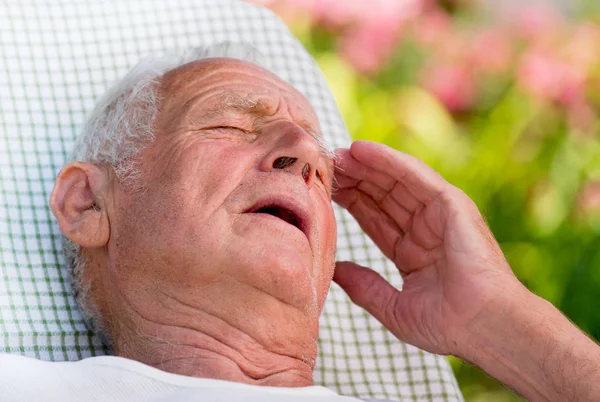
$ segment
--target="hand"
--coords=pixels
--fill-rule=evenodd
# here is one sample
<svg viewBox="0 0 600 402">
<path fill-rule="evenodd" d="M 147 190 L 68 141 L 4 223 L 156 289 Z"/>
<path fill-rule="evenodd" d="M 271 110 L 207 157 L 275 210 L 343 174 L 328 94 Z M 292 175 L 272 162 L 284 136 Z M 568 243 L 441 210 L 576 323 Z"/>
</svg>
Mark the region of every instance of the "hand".
<svg viewBox="0 0 600 402">
<path fill-rule="evenodd" d="M 337 262 L 334 279 L 347 293 L 354 302 L 368 311 L 401 340 L 434 353 L 462 355 L 462 350 L 469 347 L 467 337 L 479 320 L 502 309 L 501 303 L 511 291 L 525 289 L 513 274 L 498 245 L 474 203 L 459 189 L 451 185 L 420 160 L 377 143 L 357 141 L 348 149 L 338 150 L 339 159 L 336 163 L 337 188 L 333 196 L 334 201 L 348 210 L 388 258 L 393 261 L 405 281 L 400 292 L 374 271 L 349 262 Z"/>
</svg>

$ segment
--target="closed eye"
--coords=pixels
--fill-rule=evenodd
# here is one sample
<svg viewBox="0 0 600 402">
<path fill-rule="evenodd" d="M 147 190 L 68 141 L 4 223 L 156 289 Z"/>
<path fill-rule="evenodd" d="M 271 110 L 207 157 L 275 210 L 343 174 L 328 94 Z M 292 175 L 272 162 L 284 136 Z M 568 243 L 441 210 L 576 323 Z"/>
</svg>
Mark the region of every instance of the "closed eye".
<svg viewBox="0 0 600 402">
<path fill-rule="evenodd" d="M 231 135 L 231 134 L 240 136 L 243 135 L 247 139 L 248 139 L 252 142 L 258 138 L 256 134 L 240 127 L 234 126 L 215 126 L 211 127 L 207 127 L 206 130 L 217 132 L 222 132 Z"/>
<path fill-rule="evenodd" d="M 209 127 L 206 129 L 213 130 L 235 130 L 244 132 L 249 134 L 250 132 L 246 130 L 239 127 L 229 126 L 215 126 L 213 127 Z"/>
</svg>

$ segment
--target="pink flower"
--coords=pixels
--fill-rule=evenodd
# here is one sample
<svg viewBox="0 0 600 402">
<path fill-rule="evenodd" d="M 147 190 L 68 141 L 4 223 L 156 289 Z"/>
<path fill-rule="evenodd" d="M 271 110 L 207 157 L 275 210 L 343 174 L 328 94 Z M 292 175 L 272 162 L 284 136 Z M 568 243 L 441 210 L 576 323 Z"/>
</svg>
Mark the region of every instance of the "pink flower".
<svg viewBox="0 0 600 402">
<path fill-rule="evenodd" d="M 424 70 L 421 79 L 423 87 L 428 90 L 442 102 L 450 112 L 462 112 L 467 111 L 472 108 L 477 96 L 477 89 L 475 79 L 472 73 L 468 68 L 457 65 L 437 65 Z"/>
<path fill-rule="evenodd" d="M 474 67 L 490 73 L 502 73 L 508 69 L 512 60 L 512 50 L 510 34 L 505 30 L 498 28 L 489 28 L 481 32 L 475 34 L 469 47 L 469 57 Z"/>
<path fill-rule="evenodd" d="M 512 2 L 509 6 L 505 8 L 505 15 L 509 21 L 508 26 L 512 25 L 518 35 L 527 40 L 534 43 L 546 43 L 552 41 L 561 34 L 564 27 L 564 21 L 557 9 L 549 4 L 536 4 L 518 3 Z"/>
<path fill-rule="evenodd" d="M 425 13 L 416 20 L 413 25 L 414 39 L 417 43 L 430 46 L 435 46 L 441 43 L 453 33 L 452 28 L 452 21 L 448 14 L 437 9 L 430 12 Z"/>
<path fill-rule="evenodd" d="M 347 60 L 359 71 L 366 73 L 374 73 L 381 69 L 381 68 L 392 54 L 400 34 L 400 24 L 394 21 L 385 21 L 381 20 L 376 23 L 362 25 L 349 32 L 341 39 L 340 46 L 340 50 L 341 56 Z"/>
<path fill-rule="evenodd" d="M 517 81 L 523 88 L 534 96 L 544 100 L 558 102 L 564 105 L 572 104 L 584 98 L 584 90 L 585 76 L 574 66 L 546 52 L 538 50 L 531 50 L 524 55 L 520 63 L 517 73 Z"/>
<path fill-rule="evenodd" d="M 357 1 L 359 2 L 349 1 L 340 2 L 339 0 L 313 0 L 310 9 L 313 21 L 319 24 L 335 28 L 349 25 L 355 23 L 360 23 L 361 15 L 361 8 L 363 8 L 365 2 Z"/>
<path fill-rule="evenodd" d="M 343 4 L 348 8 L 351 3 L 356 23 L 342 37 L 339 44 L 341 56 L 347 60 L 358 70 L 364 73 L 375 73 L 381 68 L 393 53 L 406 20 L 419 12 L 420 0 L 371 0 L 373 1 L 347 2 L 337 4 Z M 332 13 L 331 8 L 327 12 Z"/>
<path fill-rule="evenodd" d="M 314 25 L 324 26 L 337 30 L 340 34 L 339 44 L 341 55 L 362 72 L 373 73 L 379 70 L 392 54 L 396 45 L 405 22 L 420 13 L 424 0 L 361 0 L 355 1 L 323 0 L 246 0 L 269 7 L 289 22 L 294 22 L 298 16 L 308 16 Z"/>
<path fill-rule="evenodd" d="M 310 9 L 314 20 L 329 26 L 337 27 L 351 25 L 370 25 L 387 18 L 398 21 L 403 21 L 413 17 L 420 11 L 423 0 L 368 0 L 351 1 L 329 0 L 295 0 L 292 2 L 301 2 L 306 4 L 310 3 Z"/>
</svg>

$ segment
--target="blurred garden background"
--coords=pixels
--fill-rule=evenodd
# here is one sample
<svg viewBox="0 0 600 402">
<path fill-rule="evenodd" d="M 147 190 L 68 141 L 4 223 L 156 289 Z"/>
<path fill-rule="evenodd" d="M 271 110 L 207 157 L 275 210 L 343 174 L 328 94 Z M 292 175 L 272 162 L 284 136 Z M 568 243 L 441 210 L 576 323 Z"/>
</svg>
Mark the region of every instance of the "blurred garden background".
<svg viewBox="0 0 600 402">
<path fill-rule="evenodd" d="M 479 205 L 518 278 L 534 292 L 552 302 L 594 339 L 600 338 L 600 264 L 600 1 L 532 0 L 251 0 L 271 8 L 283 18 L 316 59 L 325 74 L 353 138 L 378 141 L 417 156 L 441 172 L 447 180 L 464 190 Z M 520 399 L 477 368 L 450 357 L 466 401 L 511 401 Z"/>
</svg>

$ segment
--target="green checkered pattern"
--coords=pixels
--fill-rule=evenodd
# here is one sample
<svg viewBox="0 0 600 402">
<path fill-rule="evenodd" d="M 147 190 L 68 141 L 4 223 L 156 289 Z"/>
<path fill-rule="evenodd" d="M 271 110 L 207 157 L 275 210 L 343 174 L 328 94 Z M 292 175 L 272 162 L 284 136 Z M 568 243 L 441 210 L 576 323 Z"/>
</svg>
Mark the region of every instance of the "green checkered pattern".
<svg viewBox="0 0 600 402">
<path fill-rule="evenodd" d="M 69 290 L 69 278 L 64 267 L 59 230 L 48 208 L 48 200 L 56 174 L 63 165 L 86 115 L 92 108 L 96 99 L 142 57 L 153 53 L 227 40 L 252 44 L 264 54 L 272 70 L 303 92 L 315 107 L 329 142 L 336 147 L 348 146 L 350 138 L 326 84 L 314 61 L 275 15 L 258 7 L 229 0 L 127 1 L 14 0 L 0 4 L 0 351 L 28 355 L 47 360 L 75 360 L 106 353 L 101 343 L 85 326 Z M 315 381 L 343 394 L 369 398 L 420 401 L 461 401 L 462 397 L 448 363 L 443 357 L 432 355 L 398 341 L 362 310 L 353 305 L 341 289 L 333 284 L 321 320 L 320 351 Z M 338 257 L 372 267 L 387 277 L 395 286 L 401 286 L 401 277 L 344 210 L 336 209 L 339 224 Z"/>
</svg>

